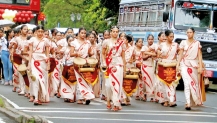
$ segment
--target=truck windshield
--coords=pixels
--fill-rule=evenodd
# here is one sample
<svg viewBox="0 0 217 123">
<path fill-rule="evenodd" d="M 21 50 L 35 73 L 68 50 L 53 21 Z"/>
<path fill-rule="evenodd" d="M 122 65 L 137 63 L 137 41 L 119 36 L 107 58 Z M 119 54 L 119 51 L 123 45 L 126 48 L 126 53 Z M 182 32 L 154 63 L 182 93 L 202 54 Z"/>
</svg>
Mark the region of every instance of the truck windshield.
<svg viewBox="0 0 217 123">
<path fill-rule="evenodd" d="M 29 4 L 31 0 L 0 0 L 0 3 L 11 4 Z"/>
<path fill-rule="evenodd" d="M 192 3 L 179 1 L 179 2 L 176 3 L 175 18 L 175 25 L 174 23 L 175 28 L 180 29 L 186 29 L 190 27 L 194 27 L 197 30 L 204 31 L 210 27 L 210 19 L 212 7 L 211 5 L 207 5 L 195 3 Z M 214 12 L 213 23 L 212 27 L 217 28 L 217 22 L 216 24 L 217 18 L 217 6 L 213 6 Z M 216 11 L 215 9 L 216 7 Z"/>
</svg>

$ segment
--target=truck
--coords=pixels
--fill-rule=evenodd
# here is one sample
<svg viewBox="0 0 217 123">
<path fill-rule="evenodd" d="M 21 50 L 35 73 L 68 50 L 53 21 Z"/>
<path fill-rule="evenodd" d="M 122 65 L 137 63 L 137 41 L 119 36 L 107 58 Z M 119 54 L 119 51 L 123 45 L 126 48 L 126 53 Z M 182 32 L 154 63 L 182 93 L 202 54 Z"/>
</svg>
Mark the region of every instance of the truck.
<svg viewBox="0 0 217 123">
<path fill-rule="evenodd" d="M 167 29 L 173 30 L 174 34 L 174 41 L 179 43 L 183 40 L 187 39 L 186 31 L 189 27 L 193 27 L 196 31 L 195 34 L 195 40 L 201 41 L 202 49 L 202 53 L 204 62 L 206 69 L 206 75 L 213 83 L 211 84 L 217 84 L 217 33 L 216 34 L 217 26 L 217 4 L 216 0 L 121 0 L 120 5 L 119 11 L 118 24 L 120 31 L 129 34 L 133 35 L 134 39 L 142 38 L 145 44 L 147 39 L 147 35 L 151 34 L 154 35 L 155 42 L 159 41 L 158 40 L 158 33 Z"/>
</svg>

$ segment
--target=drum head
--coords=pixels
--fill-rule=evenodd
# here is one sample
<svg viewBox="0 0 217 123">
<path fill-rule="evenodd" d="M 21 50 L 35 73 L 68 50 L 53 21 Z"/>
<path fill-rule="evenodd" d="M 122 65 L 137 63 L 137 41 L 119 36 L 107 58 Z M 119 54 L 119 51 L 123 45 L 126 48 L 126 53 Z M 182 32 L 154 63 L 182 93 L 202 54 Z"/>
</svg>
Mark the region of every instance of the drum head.
<svg viewBox="0 0 217 123">
<path fill-rule="evenodd" d="M 165 67 L 176 67 L 177 63 L 176 62 L 168 63 L 162 62 L 158 62 L 158 65 L 161 65 Z"/>
<path fill-rule="evenodd" d="M 24 64 L 22 64 L 18 66 L 17 70 L 20 71 L 26 71 L 27 69 L 26 65 Z"/>
<path fill-rule="evenodd" d="M 82 58 L 78 57 L 77 57 L 75 58 L 74 59 L 74 64 L 79 65 L 85 65 L 86 64 L 86 60 Z"/>
<path fill-rule="evenodd" d="M 98 63 L 98 60 L 94 58 L 87 58 L 87 63 L 89 64 L 93 64 L 94 65 Z"/>
<path fill-rule="evenodd" d="M 130 71 L 132 72 L 139 73 L 141 71 L 137 68 L 131 68 Z"/>
</svg>

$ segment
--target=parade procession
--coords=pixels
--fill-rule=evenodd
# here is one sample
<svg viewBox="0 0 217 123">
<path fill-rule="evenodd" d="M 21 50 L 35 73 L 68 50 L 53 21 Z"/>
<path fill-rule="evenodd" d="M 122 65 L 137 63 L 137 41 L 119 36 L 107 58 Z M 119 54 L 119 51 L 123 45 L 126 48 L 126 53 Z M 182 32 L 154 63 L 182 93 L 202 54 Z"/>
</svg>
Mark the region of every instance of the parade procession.
<svg viewBox="0 0 217 123">
<path fill-rule="evenodd" d="M 87 121 L 90 123 L 97 123 L 100 121 L 120 123 L 126 120 L 126 123 L 134 122 L 151 122 L 158 123 L 162 122 L 187 123 L 200 123 L 207 121 L 207 123 L 213 123 L 217 121 L 216 105 L 217 75 L 217 32 L 217 5 L 216 0 L 112 0 L 83 0 L 79 1 L 71 0 L 0 0 L 0 120 L 5 109 L 14 113 L 20 112 L 32 116 L 42 116 L 54 122 L 70 122 L 75 119 L 78 123 Z M 12 106 L 13 110 L 9 110 Z M 18 118 L 13 118 L 17 121 Z"/>
<path fill-rule="evenodd" d="M 3 66 L 4 80 L 4 85 L 13 85 L 12 91 L 24 96 L 35 105 L 41 105 L 44 103 L 49 103 L 51 99 L 55 97 L 60 98 L 66 102 L 89 105 L 92 99 L 97 98 L 107 101 L 106 108 L 116 111 L 121 110 L 123 106 L 131 105 L 132 98 L 134 95 L 136 100 L 149 101 L 159 103 L 163 106 L 176 107 L 176 88 L 179 83 L 179 80 L 182 76 L 185 86 L 185 93 L 186 101 L 185 110 L 191 110 L 192 104 L 199 106 L 202 105 L 205 100 L 203 80 L 203 63 L 200 42 L 193 39 L 194 33 L 194 29 L 190 28 L 186 30 L 188 39 L 182 41 L 179 45 L 173 41 L 174 35 L 173 31 L 167 30 L 158 34 L 159 43 L 153 43 L 154 39 L 153 35 L 148 35 L 147 39 L 148 45 L 143 45 L 143 39 L 138 39 L 134 42 L 132 36 L 119 31 L 118 27 L 114 26 L 109 30 L 104 31 L 102 41 L 97 35 L 96 31 L 92 31 L 88 32 L 85 28 L 80 28 L 77 34 L 74 33 L 72 28 L 68 28 L 63 36 L 61 33 L 54 29 L 51 30 L 53 36 L 49 36 L 49 32 L 45 30 L 43 26 L 38 26 L 31 31 L 28 29 L 27 25 L 22 25 L 19 31 L 13 31 L 18 33 L 13 37 L 8 36 L 9 42 L 3 35 L 3 29 L 0 30 Z M 9 71 L 10 64 L 6 70 L 8 63 L 3 62 L 10 62 L 13 66 L 13 77 Z M 6 56 L 9 56 L 6 61 Z"/>
</svg>

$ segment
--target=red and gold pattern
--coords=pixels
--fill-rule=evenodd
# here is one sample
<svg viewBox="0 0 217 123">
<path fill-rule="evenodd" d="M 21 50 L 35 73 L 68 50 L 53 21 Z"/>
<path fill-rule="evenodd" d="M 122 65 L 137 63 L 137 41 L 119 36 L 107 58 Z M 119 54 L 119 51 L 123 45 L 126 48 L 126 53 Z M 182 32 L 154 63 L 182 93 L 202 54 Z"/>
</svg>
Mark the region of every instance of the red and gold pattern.
<svg viewBox="0 0 217 123">
<path fill-rule="evenodd" d="M 64 66 L 62 74 L 62 79 L 63 77 L 64 81 L 74 84 L 75 84 L 77 80 L 76 79 L 76 78 L 73 65 L 69 65 L 71 66 Z"/>
<path fill-rule="evenodd" d="M 137 88 L 137 79 L 124 79 L 123 82 L 123 89 L 125 93 L 128 97 L 131 96 L 132 96 L 132 94 L 136 92 Z"/>
<path fill-rule="evenodd" d="M 96 67 L 94 72 L 79 72 L 79 69 L 78 67 L 74 67 L 74 68 L 77 72 L 77 73 L 81 74 L 79 75 L 82 76 L 83 79 L 87 82 L 93 86 L 94 85 L 98 82 L 98 70 Z"/>
<path fill-rule="evenodd" d="M 176 70 L 176 66 L 166 67 L 165 67 L 162 65 L 158 65 L 158 72 L 157 76 L 160 81 L 168 85 L 171 85 L 174 81 L 178 81 L 181 77 L 177 77 Z"/>
</svg>

